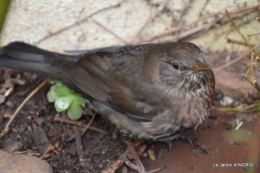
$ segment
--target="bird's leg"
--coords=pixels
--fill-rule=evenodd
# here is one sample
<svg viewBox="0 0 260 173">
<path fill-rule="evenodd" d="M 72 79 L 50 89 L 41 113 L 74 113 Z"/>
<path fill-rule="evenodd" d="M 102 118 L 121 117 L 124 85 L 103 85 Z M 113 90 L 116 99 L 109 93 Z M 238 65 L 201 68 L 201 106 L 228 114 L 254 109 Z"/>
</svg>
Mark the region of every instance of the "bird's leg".
<svg viewBox="0 0 260 173">
<path fill-rule="evenodd" d="M 180 133 L 175 135 L 174 135 L 172 139 L 168 141 L 166 141 L 166 143 L 168 146 L 169 150 L 173 149 L 172 148 L 172 141 L 177 138 L 178 139 L 179 138 L 183 140 L 188 142 L 189 144 L 193 144 L 193 143 L 190 137 L 182 133 Z"/>
<path fill-rule="evenodd" d="M 193 143 L 192 139 L 188 136 L 184 134 L 181 134 L 180 137 L 182 140 L 186 141 L 190 144 L 194 144 Z"/>
<path fill-rule="evenodd" d="M 193 143 L 190 137 L 182 133 L 178 133 L 178 134 L 173 135 L 170 140 L 164 141 L 167 145 L 170 151 L 172 148 L 172 141 L 176 139 L 181 139 L 188 142 L 188 143 L 193 144 Z M 152 144 L 156 143 L 153 141 L 152 142 L 148 142 L 148 143 L 146 147 L 142 153 L 141 155 L 142 155 L 149 150 L 152 145 Z"/>
<path fill-rule="evenodd" d="M 129 150 L 130 151 L 132 155 L 134 160 L 135 160 L 136 164 L 132 163 L 129 159 L 125 157 L 126 161 L 125 162 L 126 165 L 135 170 L 139 173 L 152 173 L 157 172 L 165 168 L 166 166 L 150 171 L 146 171 L 140 159 L 133 146 L 131 142 L 126 142 L 127 145 Z"/>
</svg>

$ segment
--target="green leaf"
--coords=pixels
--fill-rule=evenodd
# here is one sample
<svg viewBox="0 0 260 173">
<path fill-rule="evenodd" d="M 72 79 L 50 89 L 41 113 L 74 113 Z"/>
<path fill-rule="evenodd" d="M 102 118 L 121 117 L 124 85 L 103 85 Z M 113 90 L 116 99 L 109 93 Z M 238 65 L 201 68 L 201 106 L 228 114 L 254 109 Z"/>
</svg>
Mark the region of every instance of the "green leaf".
<svg viewBox="0 0 260 173">
<path fill-rule="evenodd" d="M 52 87 L 54 88 L 50 88 L 54 90 L 54 93 L 55 91 L 57 95 L 62 96 L 67 96 L 73 94 L 74 92 L 66 86 L 62 84 L 57 84 Z"/>
<path fill-rule="evenodd" d="M 85 107 L 86 101 L 85 99 L 84 99 L 80 96 L 76 94 L 73 94 L 73 103 L 80 105 L 84 107 Z"/>
<path fill-rule="evenodd" d="M 68 109 L 67 113 L 69 118 L 72 120 L 77 120 L 81 117 L 83 110 L 82 111 L 82 106 L 78 104 L 72 103 Z"/>
<path fill-rule="evenodd" d="M 68 117 L 73 120 L 76 120 L 80 118 L 83 112 L 82 107 L 85 107 L 86 101 L 85 99 L 78 95 L 73 91 L 58 81 L 53 79 L 49 79 L 50 83 L 54 84 L 51 88 L 47 95 L 49 103 L 50 102 L 55 102 L 55 108 L 57 112 L 62 112 L 66 110 L 67 110 Z"/>
<path fill-rule="evenodd" d="M 58 97 L 59 99 L 59 97 L 55 91 L 51 89 L 50 90 L 47 94 L 47 98 L 49 102 L 54 102 Z"/>
<path fill-rule="evenodd" d="M 54 85 L 60 83 L 59 81 L 52 78 L 49 78 L 49 83 L 50 83 Z"/>
<path fill-rule="evenodd" d="M 229 141 L 236 142 L 245 142 L 249 141 L 249 140 L 251 137 L 252 136 L 250 131 L 240 129 L 238 130 L 233 130 L 226 133 L 226 136 Z"/>
<path fill-rule="evenodd" d="M 72 97 L 70 96 L 66 96 L 64 97 L 60 97 L 55 100 L 55 108 L 57 112 L 61 112 L 64 111 L 69 108 L 69 107 L 72 102 Z"/>
</svg>

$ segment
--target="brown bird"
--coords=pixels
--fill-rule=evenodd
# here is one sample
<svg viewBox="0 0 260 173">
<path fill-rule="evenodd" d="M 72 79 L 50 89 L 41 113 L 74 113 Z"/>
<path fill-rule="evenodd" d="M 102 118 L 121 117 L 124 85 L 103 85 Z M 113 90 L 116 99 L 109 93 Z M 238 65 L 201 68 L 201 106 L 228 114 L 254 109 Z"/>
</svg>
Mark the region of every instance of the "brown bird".
<svg viewBox="0 0 260 173">
<path fill-rule="evenodd" d="M 175 42 L 159 44 L 147 44 L 136 46 L 124 46 L 110 47 L 90 50 L 80 55 L 65 55 L 46 51 L 24 43 L 18 42 L 14 42 L 2 48 L 0 56 L 0 67 L 3 67 L 41 74 L 58 79 L 91 101 L 90 103 L 94 110 L 105 117 L 111 123 L 123 134 L 132 137 L 140 139 L 156 141 L 169 141 L 175 138 L 180 131 L 189 128 L 197 128 L 210 114 L 215 86 L 215 82 L 214 75 L 212 71 L 204 60 L 201 50 L 195 44 L 184 42 Z"/>
</svg>

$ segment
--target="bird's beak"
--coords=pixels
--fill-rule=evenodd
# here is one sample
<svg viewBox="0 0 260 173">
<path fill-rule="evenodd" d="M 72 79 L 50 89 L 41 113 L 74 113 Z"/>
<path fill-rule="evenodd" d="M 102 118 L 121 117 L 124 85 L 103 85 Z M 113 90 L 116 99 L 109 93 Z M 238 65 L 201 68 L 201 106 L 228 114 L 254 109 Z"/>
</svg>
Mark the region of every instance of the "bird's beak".
<svg viewBox="0 0 260 173">
<path fill-rule="evenodd" d="M 210 68 L 206 66 L 198 66 L 198 65 L 194 67 L 189 70 L 196 72 L 203 71 L 211 70 L 210 69 Z"/>
</svg>

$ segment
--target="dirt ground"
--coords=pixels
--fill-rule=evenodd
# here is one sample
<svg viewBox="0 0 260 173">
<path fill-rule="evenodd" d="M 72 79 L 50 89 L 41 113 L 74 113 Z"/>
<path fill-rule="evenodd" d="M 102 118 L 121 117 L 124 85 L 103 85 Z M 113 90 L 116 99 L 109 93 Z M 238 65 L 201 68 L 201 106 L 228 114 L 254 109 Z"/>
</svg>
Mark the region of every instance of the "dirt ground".
<svg viewBox="0 0 260 173">
<path fill-rule="evenodd" d="M 260 139 L 260 123 L 259 114 L 247 113 L 223 113 L 219 111 L 219 107 L 223 107 L 224 101 L 227 96 L 233 101 L 226 106 L 235 106 L 245 102 L 247 96 L 246 92 L 250 92 L 254 90 L 241 76 L 245 71 L 248 66 L 249 60 L 245 58 L 232 66 L 215 73 L 217 85 L 212 113 L 209 118 L 200 128 L 195 131 L 192 128 L 184 133 L 192 139 L 193 145 L 184 140 L 173 141 L 170 151 L 166 144 L 162 143 L 153 144 L 151 148 L 155 153 L 156 160 L 152 160 L 147 157 L 141 157 L 147 171 L 164 166 L 168 166 L 160 173 L 189 173 L 187 172 L 200 173 L 208 172 L 215 173 L 239 173 L 245 172 L 253 165 L 256 172 L 260 172 L 260 157 L 259 153 Z M 12 145 L 17 144 L 14 152 L 20 152 L 41 157 L 51 165 L 54 173 L 97 173 L 108 170 L 114 164 L 119 160 L 127 148 L 123 138 L 115 133 L 113 128 L 101 117 L 97 115 L 91 124 L 91 128 L 81 137 L 78 135 L 86 126 L 92 117 L 88 115 L 82 117 L 77 125 L 69 123 L 65 113 L 57 114 L 52 103 L 48 103 L 46 96 L 50 85 L 46 85 L 45 87 L 26 103 L 25 107 L 21 110 L 11 125 L 11 130 L 4 138 L 0 139 L 0 148 L 5 149 Z M 8 71 L 12 78 L 16 78 L 19 74 L 21 79 L 27 82 L 23 85 L 16 85 L 11 95 L 7 97 L 4 103 L 0 105 L 0 130 L 2 131 L 9 118 L 24 99 L 44 78 L 19 72 Z M 250 131 L 255 137 L 253 141 L 246 142 L 230 142 L 225 136 L 225 134 L 236 127 L 236 118 L 243 122 L 242 129 Z M 210 64 L 213 69 L 225 63 L 227 57 L 234 59 L 237 55 L 230 56 L 225 53 L 206 55 L 206 61 Z M 5 81 L 4 77 L 6 74 L 6 70 L 0 70 L 0 89 Z M 117 172 L 135 172 L 124 166 L 120 166 Z M 253 163 L 251 158 L 257 156 L 258 160 Z M 84 114 L 93 114 L 88 109 Z M 52 146 L 52 148 L 46 152 L 47 146 Z M 229 88 L 237 89 L 235 92 Z M 250 167 L 244 167 L 247 163 Z"/>
</svg>

